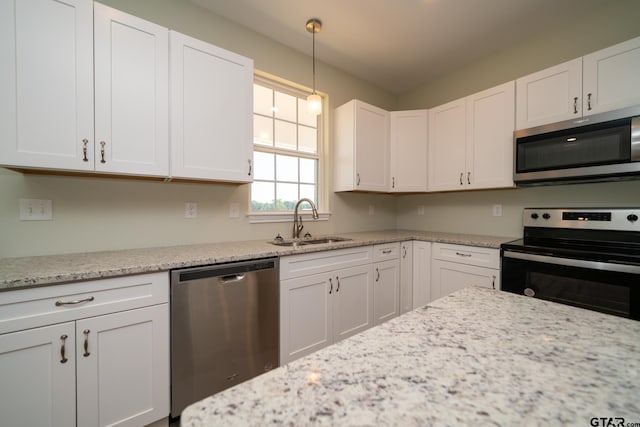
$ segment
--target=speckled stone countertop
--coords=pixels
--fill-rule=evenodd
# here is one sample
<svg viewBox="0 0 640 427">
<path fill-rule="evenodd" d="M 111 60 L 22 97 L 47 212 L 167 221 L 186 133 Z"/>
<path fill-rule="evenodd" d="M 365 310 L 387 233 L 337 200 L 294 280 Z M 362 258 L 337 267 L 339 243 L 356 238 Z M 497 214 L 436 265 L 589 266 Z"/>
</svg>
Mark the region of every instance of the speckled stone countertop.
<svg viewBox="0 0 640 427">
<path fill-rule="evenodd" d="M 31 286 L 39 286 L 102 278 L 170 270 L 179 268 L 276 256 L 281 256 L 318 251 L 408 240 L 420 240 L 486 247 L 499 248 L 500 244 L 516 238 L 432 232 L 395 230 L 389 231 L 350 233 L 340 233 L 339 236 L 353 239 L 349 241 L 294 247 L 278 247 L 264 240 L 243 241 L 125 250 L 0 259 L 0 291 L 4 291 Z"/>
<path fill-rule="evenodd" d="M 503 292 L 480 288 L 466 288 L 402 316 L 189 406 L 181 415 L 182 427 L 211 426 L 308 425 L 357 426 L 422 426 L 438 425 L 465 426 L 568 425 L 589 426 L 593 417 L 623 417 L 626 423 L 640 423 L 640 322 Z"/>
</svg>

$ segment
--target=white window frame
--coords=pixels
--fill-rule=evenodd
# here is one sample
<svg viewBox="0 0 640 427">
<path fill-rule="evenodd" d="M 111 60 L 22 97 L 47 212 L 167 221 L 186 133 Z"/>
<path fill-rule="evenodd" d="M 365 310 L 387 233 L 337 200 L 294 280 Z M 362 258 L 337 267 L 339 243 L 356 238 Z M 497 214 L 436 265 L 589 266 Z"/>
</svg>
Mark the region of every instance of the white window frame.
<svg viewBox="0 0 640 427">
<path fill-rule="evenodd" d="M 318 138 L 317 195 L 317 200 L 319 220 L 324 221 L 330 219 L 327 173 L 326 143 L 327 125 L 327 101 L 328 97 L 324 94 L 316 91 L 322 98 L 322 111 L 317 128 Z M 285 80 L 275 76 L 255 70 L 254 82 L 272 89 L 298 97 L 313 93 L 311 89 Z M 287 222 L 292 221 L 293 211 L 269 211 L 257 212 L 251 210 L 251 186 L 249 186 L 248 203 L 249 211 L 247 215 L 250 223 L 264 223 Z M 312 221 L 312 215 L 308 208 L 299 212 L 305 221 Z M 264 152 L 276 152 L 265 147 Z M 287 155 L 296 155 L 288 152 Z M 307 203 L 303 207 L 308 207 Z"/>
</svg>

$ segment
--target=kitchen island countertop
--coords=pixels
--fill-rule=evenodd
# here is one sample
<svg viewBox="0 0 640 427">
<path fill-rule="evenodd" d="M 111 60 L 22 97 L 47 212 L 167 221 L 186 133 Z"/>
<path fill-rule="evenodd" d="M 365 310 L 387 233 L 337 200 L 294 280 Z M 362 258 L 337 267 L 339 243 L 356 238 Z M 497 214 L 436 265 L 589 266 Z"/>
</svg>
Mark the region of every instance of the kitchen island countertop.
<svg viewBox="0 0 640 427">
<path fill-rule="evenodd" d="M 470 287 L 454 293 L 404 315 L 189 406 L 181 415 L 181 425 L 185 427 L 220 425 L 338 425 L 342 426 L 415 425 L 569 425 L 590 426 L 592 418 L 624 418 L 624 423 L 640 423 L 640 322 L 499 291 Z"/>
<path fill-rule="evenodd" d="M 173 269 L 277 256 L 281 256 L 383 243 L 397 242 L 409 240 L 419 240 L 494 248 L 499 248 L 500 244 L 516 238 L 422 231 L 391 230 L 351 233 L 341 233 L 335 234 L 352 240 L 313 245 L 293 247 L 276 246 L 265 240 L 256 240 L 133 249 L 41 256 L 0 259 L 0 292 L 27 287 L 40 286 L 169 270 Z"/>
</svg>

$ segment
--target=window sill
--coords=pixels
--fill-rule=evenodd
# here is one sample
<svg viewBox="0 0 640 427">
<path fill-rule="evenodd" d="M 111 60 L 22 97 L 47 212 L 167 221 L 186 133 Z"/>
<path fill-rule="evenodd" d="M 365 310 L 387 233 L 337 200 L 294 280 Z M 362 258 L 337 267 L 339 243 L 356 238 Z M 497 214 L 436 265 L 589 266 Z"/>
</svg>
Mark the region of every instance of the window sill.
<svg viewBox="0 0 640 427">
<path fill-rule="evenodd" d="M 276 223 L 293 222 L 293 212 L 279 212 L 255 213 L 246 214 L 250 223 L 254 224 L 263 223 Z M 311 212 L 303 212 L 298 214 L 301 215 L 304 222 L 309 222 L 314 221 Z M 319 212 L 319 217 L 316 221 L 328 221 L 332 213 L 329 212 Z"/>
</svg>

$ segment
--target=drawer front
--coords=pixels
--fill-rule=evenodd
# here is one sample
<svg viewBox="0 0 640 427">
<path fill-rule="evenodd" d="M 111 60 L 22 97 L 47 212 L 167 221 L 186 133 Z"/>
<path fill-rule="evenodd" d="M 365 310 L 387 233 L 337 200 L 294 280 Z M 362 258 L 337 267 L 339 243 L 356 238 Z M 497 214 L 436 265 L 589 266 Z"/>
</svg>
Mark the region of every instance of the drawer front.
<svg viewBox="0 0 640 427">
<path fill-rule="evenodd" d="M 395 259 L 399 259 L 400 247 L 400 243 L 390 243 L 388 244 L 381 244 L 373 246 L 373 261 L 375 262 Z"/>
<path fill-rule="evenodd" d="M 464 264 L 490 268 L 499 269 L 499 250 L 496 249 L 470 246 L 434 243 L 432 247 L 432 258 L 446 261 L 450 261 Z"/>
<path fill-rule="evenodd" d="M 305 276 L 370 263 L 372 259 L 372 246 L 363 246 L 361 247 L 349 248 L 282 257 L 280 260 L 280 280 L 284 280 L 292 278 Z"/>
<path fill-rule="evenodd" d="M 3 292 L 0 304 L 0 333 L 4 333 L 84 318 L 168 302 L 169 286 L 169 272 L 159 272 L 157 273 L 119 277 L 35 288 Z"/>
</svg>

